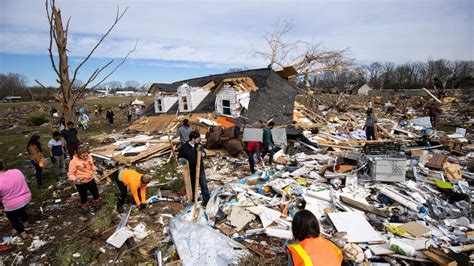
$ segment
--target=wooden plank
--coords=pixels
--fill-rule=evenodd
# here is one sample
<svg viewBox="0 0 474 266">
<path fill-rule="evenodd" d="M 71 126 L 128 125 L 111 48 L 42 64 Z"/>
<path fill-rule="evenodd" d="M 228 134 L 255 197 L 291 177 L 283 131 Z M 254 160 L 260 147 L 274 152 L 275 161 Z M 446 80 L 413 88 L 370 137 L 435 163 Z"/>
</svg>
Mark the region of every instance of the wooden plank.
<svg viewBox="0 0 474 266">
<path fill-rule="evenodd" d="M 153 145 L 148 148 L 149 149 L 142 152 L 135 156 L 125 156 L 121 155 L 115 156 L 112 159 L 120 163 L 124 164 L 128 166 L 131 166 L 131 164 L 139 160 L 147 157 L 151 155 L 159 152 L 165 149 L 169 148 L 169 144 L 164 143 L 166 144 L 154 145 Z"/>
<path fill-rule="evenodd" d="M 190 175 L 189 162 L 186 162 L 183 166 L 182 164 L 182 169 L 184 178 L 186 193 L 187 197 L 187 201 L 190 202 L 192 201 L 192 195 L 193 197 L 192 189 L 192 185 Z"/>
<path fill-rule="evenodd" d="M 457 265 L 457 262 L 442 255 L 438 253 L 433 250 L 427 250 L 422 253 L 426 256 L 431 260 L 436 263 L 440 265 L 454 266 Z"/>
<path fill-rule="evenodd" d="M 349 198 L 344 196 L 340 196 L 341 201 L 346 204 L 355 208 L 373 213 L 383 217 L 388 217 L 389 215 L 382 211 L 370 205 L 365 204 Z"/>
</svg>

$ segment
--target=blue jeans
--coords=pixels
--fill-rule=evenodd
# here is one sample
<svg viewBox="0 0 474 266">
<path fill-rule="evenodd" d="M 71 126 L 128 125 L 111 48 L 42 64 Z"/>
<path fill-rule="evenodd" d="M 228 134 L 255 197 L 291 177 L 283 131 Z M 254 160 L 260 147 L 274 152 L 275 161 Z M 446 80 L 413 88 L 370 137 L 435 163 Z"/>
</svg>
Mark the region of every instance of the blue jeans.
<svg viewBox="0 0 474 266">
<path fill-rule="evenodd" d="M 31 161 L 31 162 L 35 169 L 35 175 L 37 183 L 38 186 L 42 186 L 43 184 L 42 172 L 43 170 L 36 161 L 32 160 Z"/>
<path fill-rule="evenodd" d="M 254 153 L 248 152 L 250 151 L 245 150 L 246 154 L 247 154 L 250 167 L 250 170 L 253 175 L 255 172 L 255 162 Z"/>
</svg>

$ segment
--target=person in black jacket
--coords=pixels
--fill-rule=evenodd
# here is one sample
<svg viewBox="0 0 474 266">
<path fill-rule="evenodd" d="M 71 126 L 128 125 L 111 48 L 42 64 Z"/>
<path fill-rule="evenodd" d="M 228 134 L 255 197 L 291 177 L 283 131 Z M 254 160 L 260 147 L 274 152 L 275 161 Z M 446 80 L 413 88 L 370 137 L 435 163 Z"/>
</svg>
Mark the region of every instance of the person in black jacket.
<svg viewBox="0 0 474 266">
<path fill-rule="evenodd" d="M 184 164 L 189 161 L 190 176 L 192 185 L 193 196 L 194 198 L 195 183 L 196 177 L 197 155 L 198 150 L 202 151 L 200 167 L 199 183 L 203 199 L 202 205 L 206 206 L 210 198 L 210 195 L 207 186 L 207 182 L 205 174 L 203 159 L 205 157 L 205 153 L 203 148 L 200 142 L 201 142 L 200 134 L 194 131 L 189 134 L 189 141 L 181 145 L 179 149 L 178 156 L 180 162 Z"/>
</svg>

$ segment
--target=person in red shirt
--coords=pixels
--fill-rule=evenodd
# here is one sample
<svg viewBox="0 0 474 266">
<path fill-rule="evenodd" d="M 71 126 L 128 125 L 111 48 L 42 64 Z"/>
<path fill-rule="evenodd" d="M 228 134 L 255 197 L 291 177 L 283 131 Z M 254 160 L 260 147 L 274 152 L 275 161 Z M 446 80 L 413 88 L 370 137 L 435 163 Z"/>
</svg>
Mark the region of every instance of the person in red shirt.
<svg viewBox="0 0 474 266">
<path fill-rule="evenodd" d="M 437 107 L 436 103 L 432 102 L 431 105 L 425 108 L 426 109 L 428 110 L 428 115 L 430 116 L 430 120 L 432 125 L 432 128 L 434 128 L 436 127 L 437 119 L 438 121 L 438 116 L 441 112 L 441 110 Z"/>
<path fill-rule="evenodd" d="M 296 241 L 300 241 L 296 244 L 288 245 L 289 255 L 288 257 L 289 261 L 288 265 L 301 266 L 307 266 L 311 265 L 318 266 L 318 265 L 325 266 L 341 265 L 343 258 L 342 252 L 335 244 L 321 236 L 320 235 L 320 227 L 317 219 L 309 210 L 301 210 L 294 216 L 292 223 L 292 229 L 293 235 Z"/>
<path fill-rule="evenodd" d="M 253 174 L 256 172 L 255 169 L 255 160 L 254 156 L 256 153 L 257 157 L 257 160 L 259 160 L 260 156 L 260 142 L 256 141 L 250 141 L 252 142 L 248 142 L 245 147 L 245 151 L 248 157 L 250 168 L 251 173 Z"/>
</svg>

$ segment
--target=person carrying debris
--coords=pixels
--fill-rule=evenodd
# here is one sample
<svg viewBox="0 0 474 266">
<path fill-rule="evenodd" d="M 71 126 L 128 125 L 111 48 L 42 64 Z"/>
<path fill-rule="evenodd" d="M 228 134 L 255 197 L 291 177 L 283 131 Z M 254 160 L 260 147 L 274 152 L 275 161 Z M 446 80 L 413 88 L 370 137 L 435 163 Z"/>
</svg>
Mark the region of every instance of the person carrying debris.
<svg viewBox="0 0 474 266">
<path fill-rule="evenodd" d="M 65 141 L 67 146 L 66 145 L 71 160 L 72 160 L 74 155 L 78 148 L 81 143 L 81 142 L 78 136 L 78 132 L 73 122 L 69 121 L 67 124 L 67 129 L 62 129 L 61 134 Z"/>
<path fill-rule="evenodd" d="M 368 140 L 374 140 L 376 139 L 375 134 L 375 126 L 376 120 L 371 108 L 368 108 L 366 114 L 367 112 L 366 124 L 365 122 L 366 138 Z"/>
<path fill-rule="evenodd" d="M 205 156 L 205 152 L 201 144 L 201 138 L 198 132 L 193 131 L 189 135 L 189 141 L 181 145 L 179 149 L 178 155 L 179 163 L 184 164 L 189 163 L 190 177 L 192 186 L 193 196 L 192 202 L 194 199 L 194 195 L 198 193 L 195 192 L 196 182 L 196 172 L 197 164 L 198 152 L 202 152 L 203 156 L 201 156 L 200 167 L 199 172 L 199 182 L 203 199 L 202 205 L 205 207 L 210 199 L 210 195 L 208 190 L 204 167 L 203 159 Z"/>
<path fill-rule="evenodd" d="M 189 140 L 189 136 L 192 131 L 192 130 L 189 124 L 189 120 L 188 119 L 184 119 L 181 126 L 176 133 L 173 138 L 175 138 L 179 137 L 180 139 L 180 143 L 183 144 L 187 143 Z"/>
<path fill-rule="evenodd" d="M 271 165 L 273 161 L 273 159 L 275 144 L 274 144 L 271 130 L 273 129 L 275 123 L 271 120 L 264 129 L 263 127 L 263 145 L 262 158 L 264 158 L 268 152 L 269 156 L 269 164 Z"/>
<path fill-rule="evenodd" d="M 40 136 L 35 134 L 36 135 L 32 135 L 27 145 L 27 149 L 30 156 L 31 162 L 35 169 L 35 175 L 38 187 L 43 187 L 43 180 L 42 173 L 44 168 L 46 168 L 46 163 L 43 156 L 42 151 L 40 140 Z"/>
<path fill-rule="evenodd" d="M 77 154 L 73 158 L 69 164 L 68 175 L 68 179 L 74 183 L 80 196 L 80 206 L 81 210 L 86 211 L 88 210 L 87 201 L 88 203 L 88 191 L 92 194 L 93 198 L 93 205 L 98 206 L 101 200 L 97 186 L 97 185 L 94 179 L 95 175 L 96 167 L 94 163 L 91 155 L 89 152 L 88 147 L 84 146 L 79 146 Z"/>
<path fill-rule="evenodd" d="M 432 102 L 431 105 L 426 107 L 425 110 L 427 109 L 428 110 L 428 114 L 430 117 L 430 121 L 433 129 L 434 128 L 435 128 L 437 123 L 438 117 L 441 112 L 441 110 L 437 107 L 436 103 Z"/>
<path fill-rule="evenodd" d="M 65 173 L 64 164 L 64 160 L 66 156 L 66 151 L 63 143 L 61 139 L 61 133 L 60 133 L 56 131 L 52 133 L 52 138 L 48 143 L 48 147 L 49 153 L 51 160 L 54 165 L 57 180 L 59 180 L 60 175 L 61 176 Z"/>
<path fill-rule="evenodd" d="M 114 121 L 114 114 L 111 108 L 110 107 L 107 111 L 106 115 L 106 119 L 107 119 L 110 125 L 112 125 Z"/>
<path fill-rule="evenodd" d="M 250 141 L 252 142 L 248 142 L 245 146 L 245 151 L 248 157 L 249 164 L 251 173 L 253 174 L 256 172 L 255 169 L 255 157 L 253 156 L 257 155 L 257 160 L 261 159 L 260 158 L 260 142 L 256 141 Z"/>
<path fill-rule="evenodd" d="M 289 265 L 301 266 L 314 265 L 341 265 L 343 258 L 342 252 L 335 244 L 321 236 L 320 235 L 320 229 L 318 220 L 309 210 L 302 210 L 297 212 L 292 221 L 292 232 L 296 241 L 300 242 L 296 244 L 288 245 L 289 255 L 288 257 L 289 261 Z"/>
<path fill-rule="evenodd" d="M 12 226 L 15 230 L 23 239 L 28 236 L 24 228 L 24 223 L 28 223 L 29 218 L 26 210 L 27 205 L 31 200 L 31 194 L 25 177 L 19 169 L 12 169 L 5 171 L 4 163 L 0 159 L 0 200 L 4 208 L 5 213 Z"/>
<path fill-rule="evenodd" d="M 118 198 L 117 207 L 117 212 L 122 213 L 124 212 L 123 207 L 127 197 L 127 189 L 131 192 L 134 200 L 136 204 L 140 209 L 144 209 L 146 206 L 147 197 L 146 196 L 147 185 L 151 180 L 151 174 L 142 174 L 132 169 L 125 169 L 123 170 L 119 170 L 113 173 L 112 176 L 118 187 L 120 193 Z"/>
</svg>

